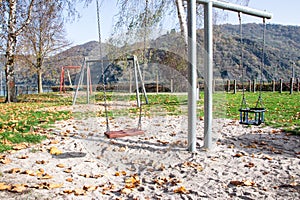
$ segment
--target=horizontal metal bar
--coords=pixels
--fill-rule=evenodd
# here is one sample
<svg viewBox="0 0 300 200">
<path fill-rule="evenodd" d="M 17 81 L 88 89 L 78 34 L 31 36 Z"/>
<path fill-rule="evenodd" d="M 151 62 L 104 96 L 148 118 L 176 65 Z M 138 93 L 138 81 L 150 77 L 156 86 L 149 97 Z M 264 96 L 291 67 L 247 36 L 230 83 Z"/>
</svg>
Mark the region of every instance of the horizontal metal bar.
<svg viewBox="0 0 300 200">
<path fill-rule="evenodd" d="M 130 57 L 122 59 L 123 58 L 117 59 L 86 59 L 86 63 L 97 62 L 102 62 L 100 61 L 107 62 L 111 62 L 126 61 L 133 61 L 134 59 L 133 55 L 132 57 Z"/>
<path fill-rule="evenodd" d="M 268 12 L 255 9 L 240 5 L 222 1 L 214 0 L 196 0 L 197 3 L 202 4 L 206 4 L 211 1 L 213 5 L 213 7 L 221 9 L 226 10 L 237 12 L 241 12 L 241 13 L 253 16 L 263 18 L 270 19 L 272 18 L 272 14 Z"/>
</svg>

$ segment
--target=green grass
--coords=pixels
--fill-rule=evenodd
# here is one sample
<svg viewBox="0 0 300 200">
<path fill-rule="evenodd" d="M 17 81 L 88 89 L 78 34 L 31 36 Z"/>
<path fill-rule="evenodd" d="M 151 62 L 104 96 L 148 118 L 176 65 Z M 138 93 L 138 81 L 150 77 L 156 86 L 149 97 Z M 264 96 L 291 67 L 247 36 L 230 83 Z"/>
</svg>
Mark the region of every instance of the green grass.
<svg viewBox="0 0 300 200">
<path fill-rule="evenodd" d="M 285 130 L 295 134 L 299 134 L 300 122 L 300 93 L 295 93 L 291 95 L 289 93 L 267 92 L 263 92 L 262 96 L 264 107 L 266 108 L 265 117 L 265 125 L 277 128 L 282 128 Z M 227 94 L 221 93 L 223 94 L 215 94 L 214 97 L 219 98 L 225 96 L 224 102 L 219 104 L 220 107 L 226 108 L 226 118 L 235 119 L 239 119 L 239 113 L 238 109 L 240 108 L 242 99 L 242 93 L 234 94 L 229 93 Z M 255 107 L 258 97 L 259 93 L 252 93 L 246 92 L 245 96 L 249 107 Z"/>
<path fill-rule="evenodd" d="M 57 93 L 49 93 L 38 95 L 23 95 L 19 97 L 19 102 L 10 104 L 0 103 L 0 153 L 12 149 L 13 145 L 24 142 L 29 143 L 38 143 L 45 139 L 45 135 L 40 134 L 38 130 L 45 130 L 58 120 L 64 120 L 76 115 L 76 113 L 71 113 L 67 111 L 43 111 L 42 108 L 55 106 L 72 105 L 72 97 L 61 95 Z M 262 95 L 264 106 L 266 108 L 265 119 L 265 125 L 277 128 L 281 128 L 290 133 L 300 135 L 300 93 L 295 93 L 291 95 L 289 93 L 267 92 L 263 92 Z M 143 116 L 168 115 L 187 115 L 187 110 L 188 99 L 187 95 L 159 94 L 148 94 L 149 104 L 143 104 Z M 239 109 L 241 104 L 242 96 L 241 92 L 236 94 L 220 92 L 216 92 L 213 96 L 213 117 L 218 118 L 239 119 Z M 110 108 L 108 112 L 109 117 L 123 116 L 134 117 L 138 116 L 139 109 L 135 107 L 125 108 L 120 109 Z M 116 100 L 125 102 L 132 101 L 136 101 L 136 95 L 119 95 L 116 93 L 107 93 L 107 101 L 112 101 Z M 259 93 L 252 93 L 246 92 L 245 95 L 249 107 L 254 107 L 256 103 Z M 203 118 L 204 114 L 203 104 L 204 106 L 204 94 L 200 93 L 201 97 L 197 104 L 198 108 L 198 116 Z M 103 103 L 104 97 L 103 93 L 98 93 L 95 95 L 98 103 Z M 104 113 L 99 113 L 98 116 L 105 116 Z M 144 98 L 141 96 L 144 102 Z"/>
<path fill-rule="evenodd" d="M 259 107 L 263 106 L 266 110 L 265 115 L 265 125 L 277 128 L 281 128 L 288 132 L 295 134 L 299 134 L 300 128 L 300 93 L 295 93 L 291 95 L 287 92 L 286 93 L 270 92 L 263 92 L 261 93 L 263 105 L 259 105 Z M 170 115 L 187 115 L 187 109 L 181 109 L 183 105 L 187 106 L 188 99 L 186 95 L 158 94 L 148 94 L 149 104 L 143 106 L 143 113 L 146 115 L 155 115 L 155 112 Z M 239 120 L 239 110 L 241 107 L 242 97 L 242 93 L 232 94 L 234 93 L 216 92 L 213 96 L 213 118 L 225 118 Z M 259 92 L 255 93 L 246 92 L 245 95 L 248 107 L 255 107 L 259 96 Z M 200 117 L 204 117 L 204 94 L 200 92 L 200 99 L 198 102 L 198 111 L 197 115 Z M 129 113 L 126 110 L 120 111 L 120 115 L 137 115 L 138 109 L 131 108 Z M 112 116 L 115 110 L 110 110 L 110 116 Z M 131 95 L 130 99 L 135 100 L 135 95 Z"/>
<path fill-rule="evenodd" d="M 45 111 L 41 110 L 42 108 L 56 106 L 66 105 L 70 105 L 71 98 L 66 98 L 62 96 L 53 93 L 48 94 L 34 95 L 25 95 L 19 96 L 19 103 L 9 103 L 11 104 L 1 103 L 0 106 L 0 152 L 6 151 L 12 149 L 13 144 L 24 143 L 38 143 L 47 137 L 44 135 L 40 134 L 41 130 L 47 128 L 57 120 L 62 120 L 67 119 L 71 117 L 71 113 L 66 111 Z"/>
</svg>

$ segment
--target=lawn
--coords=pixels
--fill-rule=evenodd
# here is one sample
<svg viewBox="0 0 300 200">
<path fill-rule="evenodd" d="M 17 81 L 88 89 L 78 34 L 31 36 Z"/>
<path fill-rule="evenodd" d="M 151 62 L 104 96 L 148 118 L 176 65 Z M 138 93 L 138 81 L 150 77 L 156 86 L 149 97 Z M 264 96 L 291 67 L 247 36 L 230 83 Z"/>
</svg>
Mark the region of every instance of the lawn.
<svg viewBox="0 0 300 200">
<path fill-rule="evenodd" d="M 49 107 L 67 105 L 72 105 L 72 97 L 57 94 L 59 93 L 48 93 L 39 95 L 27 95 L 19 96 L 19 102 L 10 104 L 0 103 L 0 152 L 6 151 L 14 148 L 16 144 L 25 143 L 38 143 L 46 138 L 47 129 L 56 121 L 69 119 L 73 116 L 71 112 L 67 111 L 46 111 L 42 108 Z M 295 93 L 291 96 L 289 93 L 265 92 L 262 95 L 264 106 L 266 108 L 265 119 L 265 125 L 283 129 L 288 132 L 295 134 L 299 134 L 300 130 L 300 93 Z M 143 106 L 143 116 L 162 115 L 187 115 L 187 105 L 188 99 L 187 95 L 177 94 L 178 95 L 168 94 L 148 94 L 149 104 Z M 239 110 L 242 98 L 242 93 L 235 94 L 216 92 L 213 98 L 213 116 L 216 118 L 226 118 L 239 120 Z M 110 109 L 109 112 L 110 117 L 116 116 L 116 112 L 120 115 L 128 115 L 133 117 L 138 115 L 139 109 L 130 107 L 132 108 L 118 110 Z M 249 107 L 254 107 L 258 97 L 258 93 L 247 93 L 245 95 Z M 203 97 L 203 93 L 200 93 L 200 98 L 198 102 L 198 117 L 203 118 Z M 95 96 L 98 101 L 103 103 L 103 94 L 99 93 Z M 125 101 L 135 100 L 135 94 L 123 99 L 121 100 Z M 114 100 L 113 96 L 114 94 L 108 93 L 108 101 Z M 5 101 L 2 97 L 1 102 Z M 100 116 L 104 116 L 103 112 Z"/>
<path fill-rule="evenodd" d="M 38 143 L 46 138 L 45 130 L 50 126 L 56 122 L 54 121 L 67 119 L 71 117 L 71 113 L 67 111 L 43 111 L 42 107 L 43 108 L 53 106 L 57 106 L 69 104 L 71 99 L 60 97 L 54 94 L 44 94 L 40 95 L 31 95 L 19 96 L 19 103 L 14 103 L 8 104 L 4 103 L 0 103 L 0 142 L 0 152 L 1 152 L 15 148 L 18 144 L 25 143 Z M 2 102 L 5 100 L 1 99 Z"/>
</svg>

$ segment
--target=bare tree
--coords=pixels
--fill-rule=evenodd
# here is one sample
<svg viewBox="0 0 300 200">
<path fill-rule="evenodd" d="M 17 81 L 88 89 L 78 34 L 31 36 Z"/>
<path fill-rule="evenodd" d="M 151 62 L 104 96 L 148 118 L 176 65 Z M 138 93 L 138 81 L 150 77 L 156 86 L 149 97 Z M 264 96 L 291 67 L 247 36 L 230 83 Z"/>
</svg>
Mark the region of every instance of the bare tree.
<svg viewBox="0 0 300 200">
<path fill-rule="evenodd" d="M 6 23 L 3 24 L 4 32 L 2 38 L 6 39 L 5 58 L 5 67 L 6 85 L 7 89 L 6 102 L 15 102 L 17 101 L 15 89 L 15 78 L 14 74 L 15 72 L 14 68 L 15 56 L 17 41 L 17 37 L 30 22 L 31 11 L 33 6 L 34 0 L 26 1 L 8 0 L 10 1 L 4 1 L 1 8 L 1 12 L 4 17 L 3 22 L 7 16 Z M 16 11 L 21 10 L 20 13 Z M 4 46 L 3 44 L 0 46 Z"/>
<path fill-rule="evenodd" d="M 5 64 L 6 86 L 7 90 L 6 97 L 6 102 L 17 102 L 15 80 L 15 71 L 14 67 L 17 47 L 17 41 L 18 37 L 26 27 L 30 23 L 31 19 L 32 10 L 36 1 L 37 0 L 1 0 L 0 9 L 0 19 L 1 23 L 0 36 L 0 42 L 1 49 L 5 54 Z M 85 1 L 88 3 L 92 0 L 47 0 L 47 1 L 56 3 L 61 5 L 61 10 L 66 9 L 67 17 L 73 19 L 77 16 L 77 12 L 75 8 L 77 2 Z"/>
<path fill-rule="evenodd" d="M 27 65 L 34 69 L 37 74 L 37 79 L 38 93 L 43 93 L 42 84 L 42 79 L 43 65 L 46 57 L 48 57 L 52 55 L 58 51 L 70 45 L 70 44 L 65 38 L 64 22 L 63 17 L 62 3 L 58 3 L 54 1 L 42 0 L 35 0 L 37 1 L 33 8 L 32 14 L 32 18 L 31 22 L 27 27 L 23 33 L 20 41 L 21 45 L 20 48 L 22 56 Z"/>
</svg>

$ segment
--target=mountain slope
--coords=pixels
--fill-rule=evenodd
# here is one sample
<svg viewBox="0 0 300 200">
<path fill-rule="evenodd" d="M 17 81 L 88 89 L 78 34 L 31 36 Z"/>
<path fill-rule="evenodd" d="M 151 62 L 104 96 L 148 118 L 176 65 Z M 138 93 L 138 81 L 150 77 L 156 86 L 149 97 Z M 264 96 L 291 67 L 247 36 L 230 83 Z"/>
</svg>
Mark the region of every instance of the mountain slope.
<svg viewBox="0 0 300 200">
<path fill-rule="evenodd" d="M 243 48 L 240 43 L 239 26 L 229 24 L 214 26 L 214 78 L 219 79 L 241 79 L 242 70 L 240 64 L 242 47 L 243 49 L 243 64 L 245 72 L 245 80 L 252 79 L 260 79 L 262 74 L 263 80 L 269 80 L 281 78 L 288 81 L 292 74 L 292 68 L 294 68 L 294 73 L 298 78 L 300 75 L 300 26 L 287 26 L 272 24 L 267 24 L 266 29 L 266 45 L 265 49 L 264 66 L 261 62 L 263 57 L 262 50 L 262 46 L 263 28 L 262 24 L 256 24 L 252 23 L 243 25 Z M 99 42 L 93 41 L 84 44 L 75 46 L 54 56 L 50 59 L 52 63 L 47 63 L 48 68 L 45 70 L 44 82 L 53 85 L 59 84 L 59 75 L 61 66 L 72 65 L 81 65 L 85 57 L 99 58 Z M 171 62 L 169 66 L 181 68 L 179 70 L 185 74 L 187 70 L 183 69 L 183 62 L 178 60 L 178 55 L 175 59 L 171 59 L 171 55 L 176 54 L 183 57 L 182 52 L 184 48 L 179 33 L 172 31 L 169 33 L 161 36 L 150 42 L 150 48 L 146 53 L 149 57 L 150 61 L 156 62 L 158 59 L 164 66 Z M 143 45 L 138 43 L 131 44 L 132 52 L 126 51 L 128 55 L 133 52 L 139 56 L 139 60 L 142 61 L 143 53 Z M 122 51 L 121 49 L 109 44 L 102 44 L 103 56 L 110 52 Z M 200 46 L 203 47 L 203 30 L 198 30 L 197 35 L 197 40 Z M 154 55 L 153 53 L 158 45 L 160 49 Z M 171 51 L 173 53 L 163 52 L 164 49 Z M 198 75 L 203 77 L 203 71 Z M 204 54 L 201 51 L 199 58 Z M 72 72 L 74 77 L 77 72 Z M 180 62 L 180 64 L 175 63 Z"/>
</svg>

